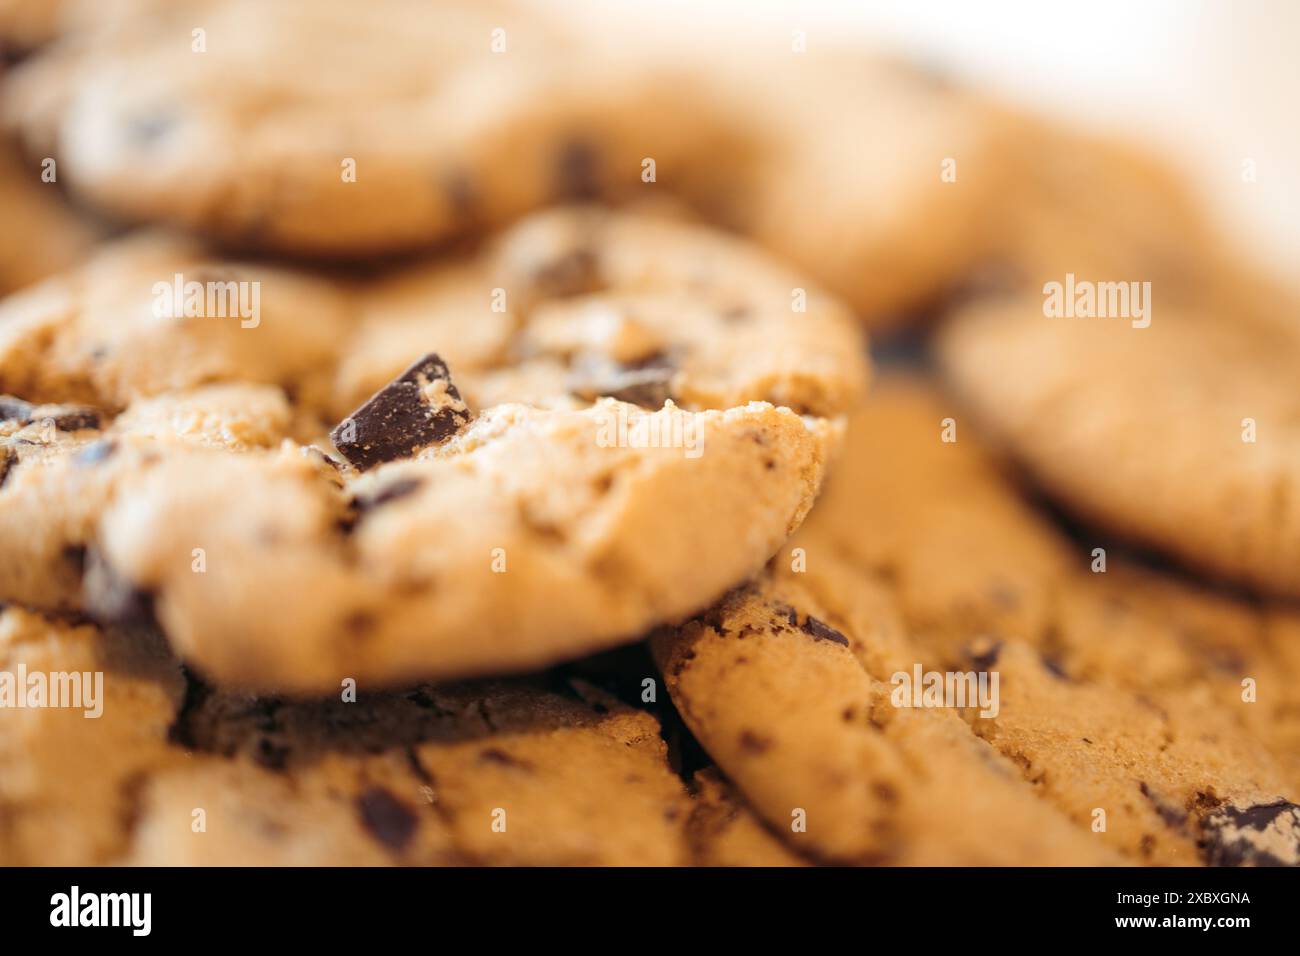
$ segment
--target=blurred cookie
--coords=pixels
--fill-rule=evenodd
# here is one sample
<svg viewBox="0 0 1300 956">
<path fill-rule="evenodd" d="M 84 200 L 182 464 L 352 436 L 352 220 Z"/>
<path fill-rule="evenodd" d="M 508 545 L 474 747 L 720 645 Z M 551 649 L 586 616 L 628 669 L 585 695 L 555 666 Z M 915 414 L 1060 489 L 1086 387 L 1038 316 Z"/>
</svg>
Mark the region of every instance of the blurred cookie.
<svg viewBox="0 0 1300 956">
<path fill-rule="evenodd" d="M 90 865 L 107 861 L 125 851 L 128 837 L 123 828 L 135 812 L 139 784 L 151 773 L 184 763 L 184 753 L 167 751 L 166 735 L 184 696 L 185 683 L 178 665 L 161 644 L 140 633 L 101 633 L 88 626 L 71 626 L 12 608 L 0 610 L 0 798 L 0 865 Z"/>
<path fill-rule="evenodd" d="M 186 317 L 148 300 L 149 275 L 160 275 L 167 296 L 176 261 L 163 241 L 143 240 L 111 252 L 68 281 L 48 283 L 13 303 L 0 346 L 0 388 L 17 393 L 2 443 L 8 470 L 0 494 L 0 567 L 0 596 L 47 608 L 88 610 L 105 619 L 145 611 L 155 616 L 180 655 L 216 681 L 297 693 L 330 689 L 345 677 L 384 683 L 520 670 L 610 646 L 699 609 L 757 570 L 802 519 L 815 497 L 843 415 L 857 399 L 867 370 L 857 331 L 843 310 L 815 292 L 801 324 L 787 321 L 789 276 L 736 242 L 693 227 L 584 210 L 547 213 L 508 232 L 480 262 L 358 290 L 282 273 L 196 266 L 199 287 L 266 283 L 265 314 Z M 93 402 L 95 416 L 64 427 L 34 404 L 77 397 Z M 331 436 L 338 459 L 310 447 L 313 416 L 340 414 Z M 392 377 L 350 414 L 333 411 L 364 395 L 374 369 Z M 466 360 L 460 367 L 427 350 L 443 340 Z M 491 311 L 496 291 L 510 300 L 509 312 Z"/>
<path fill-rule="evenodd" d="M 68 206 L 54 183 L 42 183 L 39 163 L 21 161 L 8 142 L 0 142 L 0 207 L 4 208 L 6 217 L 22 227 L 7 230 L 0 234 L 0 297 L 72 266 L 85 256 L 101 235 L 96 228 Z"/>
<path fill-rule="evenodd" d="M 956 863 L 1103 861 L 1109 858 L 1157 864 L 1300 864 L 1299 722 L 1300 616 L 1286 609 L 1249 605 L 1113 557 L 1104 574 L 1090 571 L 1091 553 L 1063 538 L 1019 499 L 966 421 L 928 384 L 887 380 L 850 427 L 844 453 L 818 507 L 758 585 L 676 631 L 663 631 L 655 640 L 665 679 L 687 723 L 752 804 L 789 843 L 823 859 Z M 895 692 L 919 667 L 923 673 L 998 675 L 996 705 L 941 708 L 896 706 Z M 794 810 L 805 811 L 806 831 L 790 830 Z M 941 441 L 949 418 L 956 422 L 956 442 Z M 936 808 L 960 804 L 957 818 Z"/>
<path fill-rule="evenodd" d="M 564 30 L 516 3 L 465 4 L 382 0 L 360 6 L 340 0 L 304 4 L 225 0 L 153 12 L 52 47 L 16 70 L 5 96 L 5 112 L 35 154 L 55 156 L 74 194 L 124 220 L 177 224 L 236 246 L 324 256 L 361 256 L 414 247 L 502 223 L 546 202 L 641 189 L 642 162 L 647 156 L 668 167 L 692 137 L 690 115 L 677 107 L 682 86 L 661 70 L 631 68 L 623 51 L 592 45 L 579 50 Z"/>
<path fill-rule="evenodd" d="M 987 263 L 997 269 L 1000 278 L 1037 294 L 1048 281 L 1063 282 L 1067 273 L 1096 281 L 1148 280 L 1163 304 L 1203 299 L 1210 274 L 1205 265 L 1221 252 L 1221 242 L 1206 211 L 1177 172 L 1157 155 L 1115 138 L 1077 132 L 1050 121 L 1030 116 L 1007 117 L 1008 132 L 1021 147 L 1005 156 L 1001 171 L 1006 183 L 994 218 L 985 233 Z"/>
<path fill-rule="evenodd" d="M 0 49 L 7 53 L 11 51 L 23 52 L 34 48 L 56 36 L 59 31 L 62 4 L 61 0 L 0 0 Z"/>
<path fill-rule="evenodd" d="M 778 49 L 747 50 L 745 57 L 709 57 L 702 95 L 726 121 L 718 143 L 689 170 L 681 187 L 708 215 L 747 234 L 801 268 L 851 304 L 871 328 L 902 324 L 943 298 L 983 261 L 983 237 L 997 213 L 1002 167 L 1009 149 L 1004 117 L 976 95 L 917 67 L 812 43 L 804 53 Z"/>
<path fill-rule="evenodd" d="M 1244 306 L 1183 309 L 1165 303 L 1151 292 L 1147 317 L 1048 317 L 1042 299 L 1024 298 L 977 303 L 961 311 L 939 336 L 943 368 L 980 422 L 1007 447 L 1046 491 L 1087 520 L 1194 566 L 1264 591 L 1300 596 L 1300 515 L 1291 504 L 1300 494 L 1294 463 L 1300 448 L 1300 406 L 1293 385 L 1300 358 L 1300 335 L 1288 323 L 1294 297 L 1275 299 L 1273 315 Z"/>
</svg>

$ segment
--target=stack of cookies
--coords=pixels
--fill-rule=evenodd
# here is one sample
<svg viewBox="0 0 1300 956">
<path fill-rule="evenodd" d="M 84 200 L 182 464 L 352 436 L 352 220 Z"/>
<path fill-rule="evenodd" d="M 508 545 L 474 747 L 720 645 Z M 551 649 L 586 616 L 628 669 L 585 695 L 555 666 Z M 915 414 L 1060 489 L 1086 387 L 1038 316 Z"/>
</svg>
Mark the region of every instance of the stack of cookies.
<svg viewBox="0 0 1300 956">
<path fill-rule="evenodd" d="M 1300 440 L 1298 299 L 1227 246 L 1178 180 L 1142 153 L 1017 113 L 918 66 L 818 44 L 692 52 L 513 4 L 235 0 L 2 3 L 0 191 L 11 227 L 0 255 L 0 759 L 0 864 L 293 865 L 1300 865 Z"/>
</svg>

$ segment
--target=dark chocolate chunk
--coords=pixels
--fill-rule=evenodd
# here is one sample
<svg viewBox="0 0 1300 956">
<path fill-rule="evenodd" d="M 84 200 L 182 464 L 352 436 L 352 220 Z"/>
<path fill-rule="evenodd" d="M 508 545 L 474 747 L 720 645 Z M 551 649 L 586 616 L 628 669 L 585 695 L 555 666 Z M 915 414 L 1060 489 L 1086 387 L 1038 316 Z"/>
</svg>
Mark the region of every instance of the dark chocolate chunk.
<svg viewBox="0 0 1300 956">
<path fill-rule="evenodd" d="M 1202 821 L 1202 836 L 1199 846 L 1208 864 L 1223 866 L 1300 866 L 1300 807 L 1284 799 L 1273 803 L 1253 806 L 1242 809 L 1226 805 L 1215 810 Z"/>
<path fill-rule="evenodd" d="M 461 430 L 471 419 L 470 412 L 450 378 L 446 364 L 433 352 L 413 364 L 399 377 L 379 391 L 331 432 L 331 438 L 337 450 L 358 469 L 364 471 L 380 463 L 410 456 L 422 448 L 445 442 Z"/>
<path fill-rule="evenodd" d="M 409 843 L 417 828 L 419 821 L 413 810 L 383 787 L 370 787 L 357 797 L 357 805 L 363 826 L 380 842 L 391 849 L 400 851 Z"/>
<path fill-rule="evenodd" d="M 6 447 L 0 447 L 0 487 L 4 487 L 3 486 L 8 477 L 17 457 L 11 450 Z"/>
<path fill-rule="evenodd" d="M 462 221 L 475 219 L 481 204 L 481 197 L 472 177 L 468 172 L 461 171 L 448 176 L 443 182 L 443 192 L 453 216 Z"/>
<path fill-rule="evenodd" d="M 802 630 L 817 640 L 825 640 L 840 644 L 846 647 L 850 646 L 850 642 L 845 635 L 810 615 L 809 614 L 802 626 Z"/>
</svg>

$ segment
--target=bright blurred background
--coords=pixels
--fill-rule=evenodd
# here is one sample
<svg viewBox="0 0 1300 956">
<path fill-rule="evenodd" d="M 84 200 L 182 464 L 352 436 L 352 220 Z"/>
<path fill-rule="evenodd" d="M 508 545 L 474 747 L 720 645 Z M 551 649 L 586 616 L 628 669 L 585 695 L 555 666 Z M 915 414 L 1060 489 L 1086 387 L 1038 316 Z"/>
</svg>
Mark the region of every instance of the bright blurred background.
<svg viewBox="0 0 1300 956">
<path fill-rule="evenodd" d="M 633 14 L 650 30 L 662 31 L 680 42 L 709 44 L 711 35 L 721 43 L 740 34 L 787 47 L 792 30 L 805 30 L 808 45 L 861 41 L 865 45 L 903 51 L 1001 95 L 1089 127 L 1126 133 L 1157 148 L 1202 190 L 1224 226 L 1276 270 L 1294 279 L 1300 271 L 1300 122 L 1300 0 L 844 0 L 607 0 L 593 4 L 590 17 Z M 1246 160 L 1253 161 L 1255 181 L 1242 180 Z M 555 0 L 535 0 L 550 7 Z"/>
</svg>

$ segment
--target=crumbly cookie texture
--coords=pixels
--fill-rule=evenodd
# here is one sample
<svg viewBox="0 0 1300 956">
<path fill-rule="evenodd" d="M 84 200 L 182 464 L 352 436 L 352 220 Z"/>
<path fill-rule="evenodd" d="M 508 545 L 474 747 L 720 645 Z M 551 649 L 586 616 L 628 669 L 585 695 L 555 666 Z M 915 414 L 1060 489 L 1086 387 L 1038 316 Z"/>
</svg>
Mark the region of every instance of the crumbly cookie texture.
<svg viewBox="0 0 1300 956">
<path fill-rule="evenodd" d="M 877 655 L 910 669 L 901 628 L 884 595 L 862 586 L 844 591 L 841 611 L 851 604 L 856 628 L 843 632 L 817 615 L 830 616 L 796 578 L 770 575 L 679 630 L 661 632 L 654 640 L 666 684 L 687 724 L 766 821 L 793 848 L 823 862 L 851 864 L 952 865 L 1109 864 L 1121 858 L 1071 824 L 1065 815 L 1041 801 L 1010 760 L 976 737 L 954 711 L 901 711 L 890 707 L 887 670 L 868 666 Z"/>
<path fill-rule="evenodd" d="M 101 717 L 91 719 L 72 709 L 0 709 L 0 864 L 288 865 L 752 865 L 799 861 L 781 848 L 716 776 L 693 797 L 672 770 L 657 719 L 580 680 L 556 677 L 446 686 L 422 685 L 400 693 L 297 702 L 218 692 L 192 680 L 146 635 L 65 624 L 12 608 L 0 613 L 0 660 L 4 671 L 102 673 Z"/>
<path fill-rule="evenodd" d="M 676 631 L 665 630 L 654 639 L 665 679 L 688 725 L 761 815 L 794 846 L 822 859 L 989 863 L 1134 862 L 1157 864 L 1294 864 L 1300 861 L 1297 681 L 1300 677 L 1300 619 L 1290 610 L 1241 602 L 1113 556 L 1104 575 L 1090 571 L 1091 549 L 1062 538 L 1020 499 L 957 406 L 926 383 L 888 380 L 850 426 L 844 452 L 817 508 L 758 584 Z M 999 674 L 997 714 L 893 706 L 893 674 L 923 670 Z M 806 833 L 789 830 L 794 809 L 806 810 Z M 957 442 L 940 440 L 949 417 L 957 419 Z"/>
<path fill-rule="evenodd" d="M 524 4 L 377 0 L 362 7 L 341 0 L 267 5 L 254 0 L 225 1 L 142 12 L 126 29 L 110 22 L 41 53 L 15 71 L 3 110 L 35 154 L 56 156 L 70 189 L 89 202 L 125 219 L 176 224 L 237 245 L 312 255 L 364 255 L 417 246 L 502 223 L 545 203 L 642 190 L 642 159 L 650 155 L 668 172 L 690 144 L 699 121 L 676 105 L 687 92 L 671 70 L 607 45 L 576 43 L 555 18 L 540 18 Z"/>
<path fill-rule="evenodd" d="M 1300 493 L 1293 465 L 1300 450 L 1300 405 L 1292 384 L 1300 355 L 1300 336 L 1283 322 L 1245 307 L 1240 311 L 1164 308 L 1154 293 L 1150 326 L 1136 329 L 1127 318 L 1048 318 L 1039 299 L 1000 299 L 969 306 L 943 331 L 939 348 L 944 369 L 981 424 L 1015 456 L 1046 491 L 1085 519 L 1172 555 L 1182 562 L 1264 591 L 1300 596 L 1300 516 L 1288 503 Z"/>
<path fill-rule="evenodd" d="M 691 613 L 761 566 L 810 509 L 837 429 L 761 403 L 691 417 L 690 448 L 617 441 L 620 421 L 632 434 L 667 435 L 685 426 L 671 404 L 655 413 L 606 398 L 582 410 L 558 410 L 507 404 L 490 409 L 448 441 L 359 473 L 319 451 L 287 442 L 273 449 L 256 447 L 262 436 L 219 425 L 217 442 L 184 411 L 166 420 L 183 433 L 162 440 L 111 427 L 105 432 L 52 432 L 48 446 L 27 427 L 4 441 L 7 469 L 0 495 L 0 593 L 11 599 L 63 610 L 87 609 L 102 619 L 156 618 L 179 653 L 212 679 L 262 689 L 327 692 L 347 676 L 368 683 L 519 670 L 628 640 L 649 627 Z M 268 394 L 245 385 L 253 400 Z"/>
<path fill-rule="evenodd" d="M 809 865 L 809 860 L 795 853 L 767 828 L 730 783 L 714 767 L 698 772 L 693 779 L 695 793 L 693 810 L 687 825 L 688 840 L 693 852 L 692 859 L 696 865 L 718 867 L 777 867 Z"/>
</svg>

